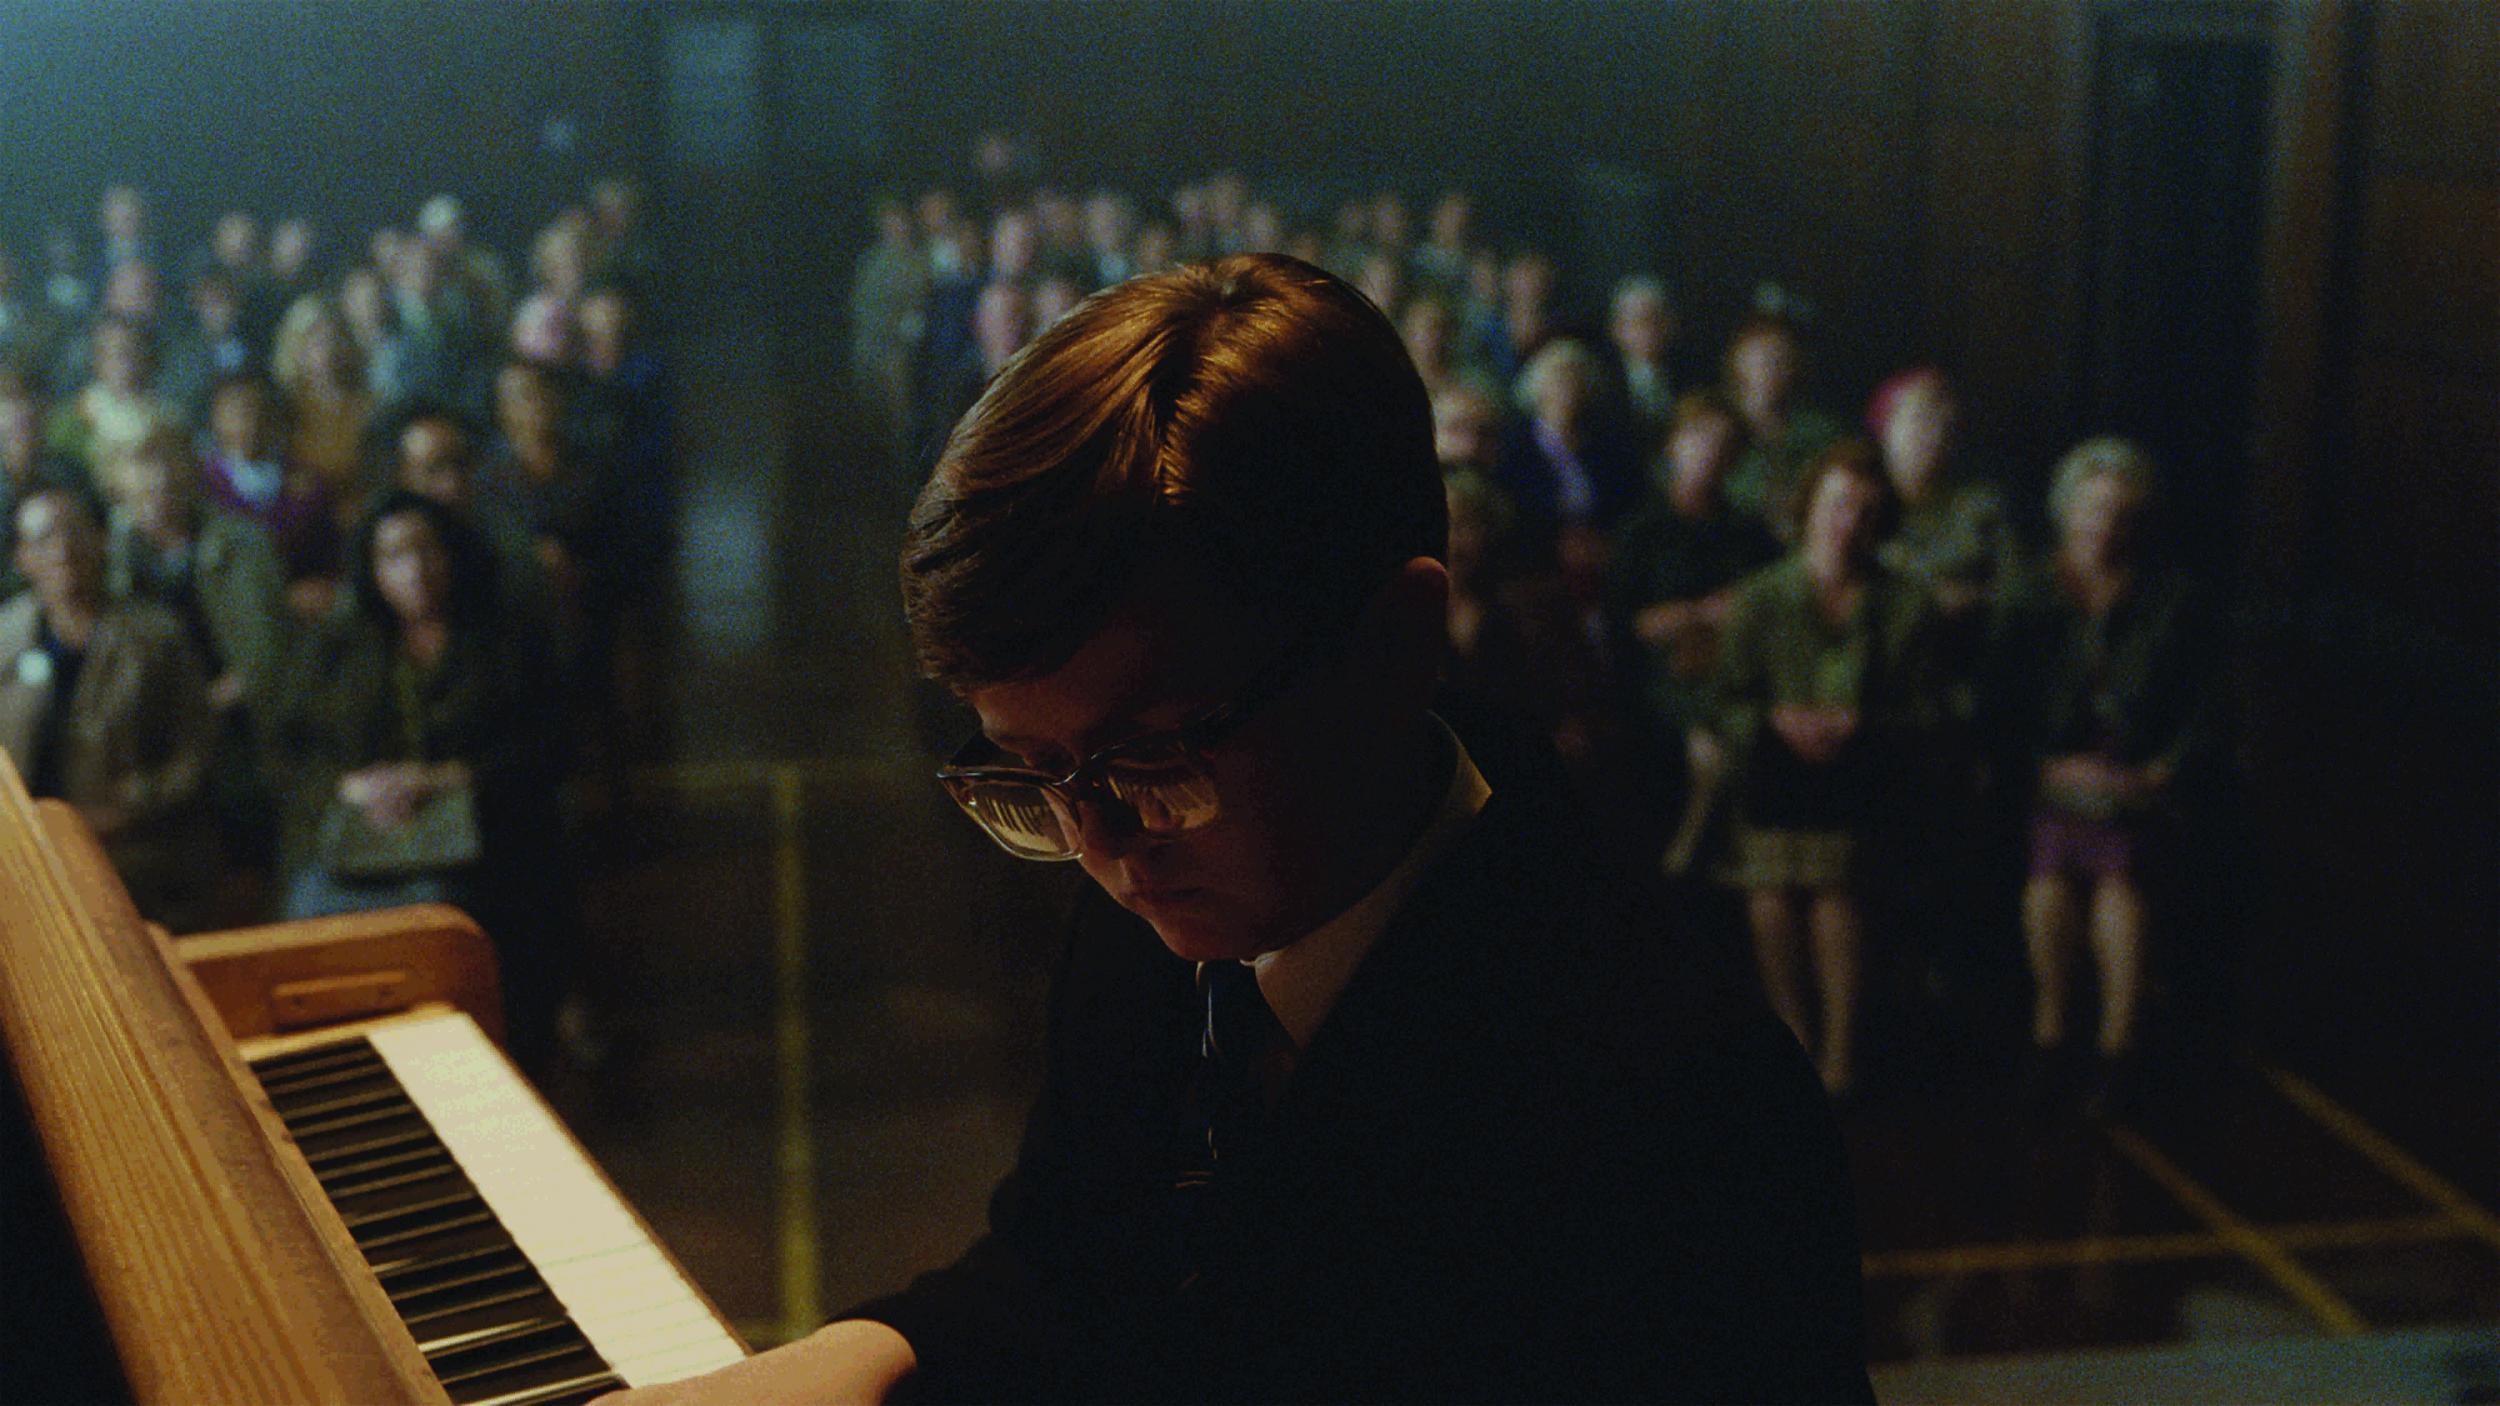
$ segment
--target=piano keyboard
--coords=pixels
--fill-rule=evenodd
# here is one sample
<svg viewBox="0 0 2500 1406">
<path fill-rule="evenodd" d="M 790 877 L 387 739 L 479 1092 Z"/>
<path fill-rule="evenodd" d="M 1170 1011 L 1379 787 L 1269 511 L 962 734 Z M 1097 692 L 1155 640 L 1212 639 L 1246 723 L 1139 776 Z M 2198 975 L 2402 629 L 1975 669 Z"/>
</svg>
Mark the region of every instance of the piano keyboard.
<svg viewBox="0 0 2500 1406">
<path fill-rule="evenodd" d="M 558 1406 L 617 1389 L 679 1380 L 740 1361 L 744 1352 L 505 1059 L 466 1015 L 447 1013 L 376 1026 L 354 1037 L 251 1061 L 251 1067 L 447 1393 L 464 1406 Z"/>
</svg>

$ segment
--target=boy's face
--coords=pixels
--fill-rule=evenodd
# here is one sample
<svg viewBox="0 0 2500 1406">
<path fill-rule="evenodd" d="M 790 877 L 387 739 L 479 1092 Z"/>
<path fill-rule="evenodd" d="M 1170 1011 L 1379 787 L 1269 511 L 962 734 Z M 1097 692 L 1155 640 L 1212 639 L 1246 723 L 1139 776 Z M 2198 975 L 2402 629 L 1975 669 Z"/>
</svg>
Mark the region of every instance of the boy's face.
<svg viewBox="0 0 2500 1406">
<path fill-rule="evenodd" d="M 1115 900 L 1150 924 L 1171 951 L 1190 960 L 1246 959 L 1289 943 L 1330 917 L 1330 850 L 1332 782 L 1345 773 L 1334 759 L 1362 726 L 1342 674 L 1320 662 L 1206 754 L 1222 809 L 1201 829 L 1146 835 L 1116 803 L 1078 806 L 1077 827 L 1083 869 Z M 966 694 L 988 739 L 1027 764 L 1058 777 L 1101 748 L 1178 727 L 1231 700 L 1286 653 L 1291 643 L 1275 627 L 1245 628 L 1240 613 L 1141 597 L 1057 670 L 1039 678 L 975 688 Z"/>
</svg>

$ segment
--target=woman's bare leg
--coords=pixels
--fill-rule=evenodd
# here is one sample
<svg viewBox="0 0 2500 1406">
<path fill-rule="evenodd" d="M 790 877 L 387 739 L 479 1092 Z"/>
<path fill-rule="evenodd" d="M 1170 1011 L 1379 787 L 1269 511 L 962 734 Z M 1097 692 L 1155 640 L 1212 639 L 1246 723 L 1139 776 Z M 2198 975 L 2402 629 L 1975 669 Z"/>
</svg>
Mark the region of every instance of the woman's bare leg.
<svg viewBox="0 0 2500 1406">
<path fill-rule="evenodd" d="M 2038 1048 L 2053 1049 L 2064 1043 L 2066 1018 L 2071 996 L 2071 976 L 2081 918 L 2073 883 L 2061 874 L 2038 874 L 2027 882 L 2023 905 L 2026 947 L 2035 987 L 2032 1039 Z"/>
<path fill-rule="evenodd" d="M 2100 980 L 2100 1015 L 2098 1049 L 2104 1056 L 2121 1056 L 2133 1048 L 2145 968 L 2145 902 L 2131 877 L 2111 876 L 2100 879 L 2094 888 L 2090 919 L 2090 938 Z"/>
<path fill-rule="evenodd" d="M 1790 891 L 1781 887 L 1748 890 L 1747 908 L 1756 959 L 1764 989 L 1775 1014 L 1793 1031 L 1801 1046 L 1810 1051 L 1815 1047 L 1807 1020 L 1800 949 L 1802 941 L 1796 903 Z"/>
<path fill-rule="evenodd" d="M 1854 1083 L 1854 1021 L 1860 989 L 1862 926 L 1855 897 L 1844 891 L 1818 891 L 1812 898 L 1809 917 L 1817 982 L 1820 991 L 1823 1041 L 1819 1069 L 1828 1092 L 1845 1093 Z"/>
</svg>

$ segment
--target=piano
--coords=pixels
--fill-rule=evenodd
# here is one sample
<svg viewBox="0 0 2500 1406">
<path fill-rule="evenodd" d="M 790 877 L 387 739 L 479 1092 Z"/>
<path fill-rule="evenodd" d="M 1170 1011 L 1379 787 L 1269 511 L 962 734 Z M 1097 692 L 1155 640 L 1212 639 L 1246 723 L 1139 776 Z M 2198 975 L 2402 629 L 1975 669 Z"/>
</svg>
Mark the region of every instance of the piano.
<svg viewBox="0 0 2500 1406">
<path fill-rule="evenodd" d="M 428 906 L 172 939 L 142 921 L 74 810 L 29 799 L 14 767 L 0 754 L 0 1039 L 7 1051 L 0 1129 L 0 1399 L 103 1398 L 158 1402 L 410 1402 L 550 1406 L 699 1375 L 746 1356 L 738 1336 L 503 1054 L 492 947 L 456 909 Z"/>
</svg>

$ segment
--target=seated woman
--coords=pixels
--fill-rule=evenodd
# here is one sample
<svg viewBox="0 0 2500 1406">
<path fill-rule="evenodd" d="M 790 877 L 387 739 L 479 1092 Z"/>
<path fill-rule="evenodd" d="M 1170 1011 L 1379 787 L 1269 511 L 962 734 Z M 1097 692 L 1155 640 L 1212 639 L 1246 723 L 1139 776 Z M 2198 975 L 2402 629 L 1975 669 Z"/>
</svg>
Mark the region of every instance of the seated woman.
<svg viewBox="0 0 2500 1406">
<path fill-rule="evenodd" d="M 1851 439 L 1834 445 L 1813 463 L 1800 484 L 1800 546 L 1789 557 L 1744 581 L 1728 620 L 1719 661 L 1715 731 L 1697 735 L 1696 766 L 1731 766 L 1736 798 L 1733 852 L 1723 878 L 1744 891 L 1762 979 L 1774 1009 L 1817 1057 L 1824 1084 L 1837 1096 L 1854 1085 L 1854 1028 L 1860 979 L 1861 895 L 1874 867 L 1870 848 L 1901 804 L 1899 780 L 1935 720 L 1932 672 L 1933 609 L 1922 587 L 1879 566 L 1876 553 L 1898 506 L 1869 446 Z M 1820 1006 L 1820 1042 L 1807 1017 L 1801 956 L 1809 937 Z"/>
<path fill-rule="evenodd" d="M 202 667 L 175 615 L 153 602 L 117 602 L 105 591 L 103 511 L 90 493 L 76 483 L 37 481 L 20 494 L 12 520 L 15 562 L 30 588 L 0 608 L 0 740 L 35 796 L 64 799 L 86 819 L 143 915 L 178 932 L 198 927 L 206 917 L 219 854 L 204 791 L 214 732 Z"/>
<path fill-rule="evenodd" d="M 2023 924 L 2034 983 L 2033 1039 L 2041 1065 L 2051 1064 L 2066 1046 L 2076 951 L 2087 940 L 2099 978 L 2097 1097 L 2123 1096 L 2137 1039 L 2146 968 L 2146 872 L 2158 858 L 2160 833 L 2183 774 L 2204 750 L 2215 642 L 2183 574 L 2155 567 L 2144 547 L 2155 492 L 2150 456 L 2130 441 L 2105 437 L 2081 444 L 2061 461 L 2052 484 L 2050 512 L 2058 534 L 2055 555 L 2009 602 L 2003 658 L 2014 718 L 2037 768 Z"/>
<path fill-rule="evenodd" d="M 545 656 L 498 611 L 494 562 L 473 529 L 447 508 L 403 490 L 386 494 L 352 540 L 343 606 L 302 649 L 272 732 L 282 796 L 281 864 L 290 919 L 436 900 L 464 906 L 488 929 L 501 955 L 516 1041 L 523 1046 L 546 1036 L 556 1000 L 555 953 L 567 914 L 557 796 L 563 743 Z"/>
</svg>

